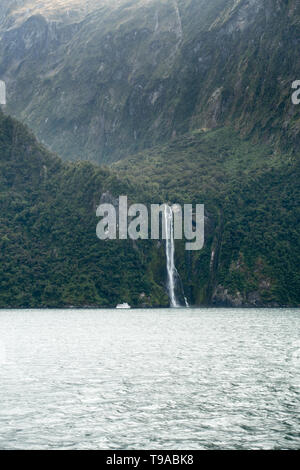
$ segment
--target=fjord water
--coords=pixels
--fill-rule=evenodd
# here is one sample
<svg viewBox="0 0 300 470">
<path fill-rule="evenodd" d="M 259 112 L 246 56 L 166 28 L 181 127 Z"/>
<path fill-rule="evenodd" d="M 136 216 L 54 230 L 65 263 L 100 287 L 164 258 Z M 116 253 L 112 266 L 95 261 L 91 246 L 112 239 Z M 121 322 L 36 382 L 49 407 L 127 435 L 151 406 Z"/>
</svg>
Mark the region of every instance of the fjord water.
<svg viewBox="0 0 300 470">
<path fill-rule="evenodd" d="M 263 449 L 299 449 L 299 350 L 299 310 L 170 309 L 166 310 L 62 310 L 0 311 L 0 449 Z"/>
</svg>

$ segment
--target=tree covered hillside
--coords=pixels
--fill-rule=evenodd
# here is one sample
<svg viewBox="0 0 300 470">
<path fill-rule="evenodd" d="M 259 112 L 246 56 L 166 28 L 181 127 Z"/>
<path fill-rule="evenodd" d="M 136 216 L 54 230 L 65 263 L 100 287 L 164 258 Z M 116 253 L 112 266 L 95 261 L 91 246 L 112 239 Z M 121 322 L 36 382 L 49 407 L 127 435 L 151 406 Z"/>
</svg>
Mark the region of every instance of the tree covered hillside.
<svg viewBox="0 0 300 470">
<path fill-rule="evenodd" d="M 102 243 L 96 236 L 96 209 L 102 193 L 111 189 L 119 193 L 131 193 L 127 180 L 123 181 L 106 169 L 99 169 L 87 163 L 65 165 L 57 158 L 47 152 L 22 125 L 11 119 L 0 115 L 0 201 L 1 207 L 0 230 L 0 307 L 35 307 L 77 305 L 115 306 L 121 299 L 136 304 L 167 304 L 168 300 L 163 286 L 157 285 L 148 270 L 151 245 L 146 246 L 142 249 L 137 249 L 129 242 Z"/>
<path fill-rule="evenodd" d="M 204 203 L 206 208 L 206 241 L 204 249 L 195 253 L 185 252 L 183 243 L 178 242 L 176 248 L 176 262 L 189 303 L 196 305 L 273 306 L 277 305 L 300 306 L 300 287 L 299 268 L 300 255 L 299 238 L 299 158 L 290 154 L 284 155 L 276 153 L 268 146 L 254 146 L 251 141 L 243 140 L 231 128 L 209 132 L 195 132 L 168 144 L 137 155 L 115 165 L 111 168 L 94 166 L 88 162 L 64 163 L 57 157 L 49 154 L 21 124 L 1 114 L 0 119 L 0 201 L 1 207 L 0 230 L 0 307 L 114 306 L 123 300 L 134 306 L 168 306 L 168 300 L 165 287 L 166 273 L 163 243 L 148 241 L 127 241 L 101 242 L 96 236 L 96 209 L 103 194 L 109 194 L 112 199 L 124 194 L 133 202 L 151 203 L 155 202 Z"/>
</svg>

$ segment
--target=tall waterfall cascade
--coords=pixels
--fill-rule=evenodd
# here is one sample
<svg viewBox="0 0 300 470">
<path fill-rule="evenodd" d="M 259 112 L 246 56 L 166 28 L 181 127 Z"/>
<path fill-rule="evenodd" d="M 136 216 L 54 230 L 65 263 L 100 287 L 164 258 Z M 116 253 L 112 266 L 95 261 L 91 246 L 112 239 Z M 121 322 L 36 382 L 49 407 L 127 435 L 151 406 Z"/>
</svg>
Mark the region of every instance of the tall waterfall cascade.
<svg viewBox="0 0 300 470">
<path fill-rule="evenodd" d="M 166 254 L 167 274 L 168 278 L 167 283 L 168 291 L 170 302 L 170 306 L 173 308 L 179 307 L 175 292 L 176 278 L 175 255 L 174 233 L 173 218 L 173 212 L 171 207 L 166 204 L 164 214 L 165 219 L 166 241 Z"/>
<path fill-rule="evenodd" d="M 166 256 L 167 278 L 167 285 L 171 308 L 175 308 L 180 307 L 180 303 L 177 298 L 176 293 L 176 279 L 180 279 L 175 264 L 175 252 L 174 231 L 173 210 L 169 205 L 165 204 L 165 208 L 164 215 L 165 219 L 166 241 Z M 186 297 L 184 297 L 186 307 L 189 307 Z"/>
</svg>

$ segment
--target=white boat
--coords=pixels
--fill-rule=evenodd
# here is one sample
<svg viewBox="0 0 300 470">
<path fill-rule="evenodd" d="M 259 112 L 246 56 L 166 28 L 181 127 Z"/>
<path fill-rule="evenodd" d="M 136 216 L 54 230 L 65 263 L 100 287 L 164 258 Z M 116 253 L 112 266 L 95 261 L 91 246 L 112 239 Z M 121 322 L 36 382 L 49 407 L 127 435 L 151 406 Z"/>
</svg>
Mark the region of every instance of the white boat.
<svg viewBox="0 0 300 470">
<path fill-rule="evenodd" d="M 129 309 L 131 308 L 129 304 L 125 303 L 121 304 L 119 304 L 115 307 L 118 309 Z"/>
</svg>

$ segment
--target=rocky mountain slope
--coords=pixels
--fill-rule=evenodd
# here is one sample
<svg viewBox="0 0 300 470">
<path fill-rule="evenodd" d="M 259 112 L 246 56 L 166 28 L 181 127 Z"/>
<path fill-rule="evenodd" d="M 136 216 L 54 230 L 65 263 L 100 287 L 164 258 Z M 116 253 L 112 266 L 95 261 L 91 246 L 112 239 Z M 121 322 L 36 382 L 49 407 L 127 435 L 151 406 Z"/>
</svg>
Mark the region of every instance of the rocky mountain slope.
<svg viewBox="0 0 300 470">
<path fill-rule="evenodd" d="M 297 54 L 300 38 L 300 6 L 297 0 L 163 0 L 104 2 L 88 3 L 90 14 L 78 11 L 78 1 L 54 2 L 25 2 L 25 8 L 18 8 L 6 14 L 0 37 L 0 77 L 7 82 L 8 96 L 8 111 L 29 125 L 42 142 L 68 160 L 86 159 L 101 162 L 113 161 L 195 129 L 211 129 L 230 124 L 244 135 L 271 142 L 283 148 L 299 149 L 299 108 L 291 104 L 291 83 L 300 76 L 300 62 Z"/>
</svg>

